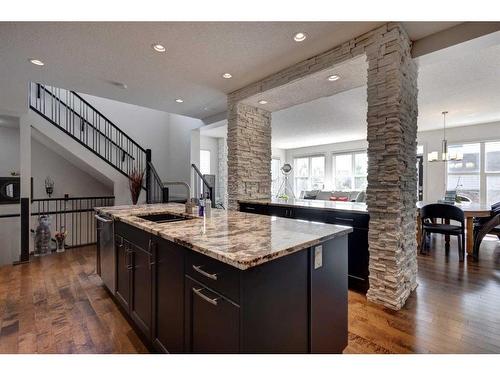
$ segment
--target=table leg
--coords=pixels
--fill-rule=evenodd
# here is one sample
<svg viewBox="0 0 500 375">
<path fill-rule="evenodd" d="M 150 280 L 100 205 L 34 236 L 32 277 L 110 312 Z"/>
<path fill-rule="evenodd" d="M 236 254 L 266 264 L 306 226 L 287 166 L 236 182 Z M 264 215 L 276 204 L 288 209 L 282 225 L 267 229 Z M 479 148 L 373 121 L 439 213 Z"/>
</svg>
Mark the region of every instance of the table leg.
<svg viewBox="0 0 500 375">
<path fill-rule="evenodd" d="M 473 217 L 466 217 L 466 231 L 465 235 L 466 243 L 466 251 L 468 255 L 472 254 L 473 250 L 474 243 L 473 228 Z"/>
</svg>

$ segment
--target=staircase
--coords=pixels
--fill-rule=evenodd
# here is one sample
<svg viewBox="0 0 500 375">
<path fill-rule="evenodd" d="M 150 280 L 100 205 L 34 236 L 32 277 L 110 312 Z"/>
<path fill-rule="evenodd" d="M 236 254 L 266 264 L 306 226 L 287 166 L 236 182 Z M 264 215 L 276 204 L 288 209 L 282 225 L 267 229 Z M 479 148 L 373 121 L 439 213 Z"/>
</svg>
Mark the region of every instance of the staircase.
<svg viewBox="0 0 500 375">
<path fill-rule="evenodd" d="M 146 203 L 156 203 L 166 201 L 162 182 L 151 163 L 151 150 L 145 149 L 119 128 L 103 114 L 84 99 L 76 92 L 68 90 L 31 82 L 29 88 L 29 108 L 34 112 L 108 165 L 114 170 L 127 178 L 134 171 L 145 172 L 143 188 L 146 192 Z"/>
</svg>

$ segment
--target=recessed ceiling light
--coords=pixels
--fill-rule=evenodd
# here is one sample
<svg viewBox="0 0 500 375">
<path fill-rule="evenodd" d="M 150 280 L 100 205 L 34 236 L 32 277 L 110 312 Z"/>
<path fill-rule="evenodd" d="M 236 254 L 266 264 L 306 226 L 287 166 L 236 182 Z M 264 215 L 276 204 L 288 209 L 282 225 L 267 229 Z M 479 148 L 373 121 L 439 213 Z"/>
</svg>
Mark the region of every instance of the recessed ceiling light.
<svg viewBox="0 0 500 375">
<path fill-rule="evenodd" d="M 307 35 L 306 34 L 302 32 L 299 32 L 294 35 L 294 39 L 296 42 L 300 42 L 304 41 L 307 37 Z"/>
<path fill-rule="evenodd" d="M 180 98 L 177 98 L 176 100 L 175 98 L 175 102 L 179 103 L 183 103 L 184 101 L 184 100 Z"/>
<path fill-rule="evenodd" d="M 156 51 L 161 53 L 166 52 L 166 48 L 161 44 L 160 43 L 156 43 L 152 45 L 152 48 Z"/>
<path fill-rule="evenodd" d="M 335 81 L 341 78 L 339 77 L 341 76 L 335 75 L 331 75 L 328 77 L 328 81 Z"/>
<path fill-rule="evenodd" d="M 35 65 L 40 66 L 44 66 L 44 62 L 40 60 L 36 59 L 29 59 L 30 62 Z"/>
<path fill-rule="evenodd" d="M 226 73 L 222 74 L 222 76 L 223 78 L 228 79 L 232 78 L 232 75 L 229 73 Z"/>
<path fill-rule="evenodd" d="M 264 105 L 268 103 L 268 101 L 264 100 L 259 100 L 258 103 Z"/>
<path fill-rule="evenodd" d="M 123 89 L 127 89 L 128 88 L 127 84 L 121 82 L 115 81 L 110 81 L 111 84 L 115 86 Z"/>
</svg>

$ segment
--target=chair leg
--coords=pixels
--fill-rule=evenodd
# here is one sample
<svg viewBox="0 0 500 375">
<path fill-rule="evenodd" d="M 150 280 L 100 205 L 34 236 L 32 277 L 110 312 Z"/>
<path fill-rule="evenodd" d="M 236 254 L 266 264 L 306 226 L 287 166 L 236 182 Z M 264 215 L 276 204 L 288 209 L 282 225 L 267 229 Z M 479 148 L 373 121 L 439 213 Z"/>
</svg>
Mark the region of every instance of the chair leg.
<svg viewBox="0 0 500 375">
<path fill-rule="evenodd" d="M 466 246 L 465 237 L 465 231 L 463 231 L 461 235 L 462 248 L 462 252 L 464 256 L 465 259 Z"/>
<path fill-rule="evenodd" d="M 426 244 L 426 239 L 427 235 L 425 230 L 423 228 L 422 230 L 421 244 L 420 253 L 422 254 L 426 254 L 426 248 L 425 250 Z"/>
<path fill-rule="evenodd" d="M 459 235 L 457 236 L 458 244 L 458 249 L 459 257 L 459 261 L 462 262 L 464 261 L 464 248 L 462 238 L 463 240 L 463 235 Z"/>
</svg>

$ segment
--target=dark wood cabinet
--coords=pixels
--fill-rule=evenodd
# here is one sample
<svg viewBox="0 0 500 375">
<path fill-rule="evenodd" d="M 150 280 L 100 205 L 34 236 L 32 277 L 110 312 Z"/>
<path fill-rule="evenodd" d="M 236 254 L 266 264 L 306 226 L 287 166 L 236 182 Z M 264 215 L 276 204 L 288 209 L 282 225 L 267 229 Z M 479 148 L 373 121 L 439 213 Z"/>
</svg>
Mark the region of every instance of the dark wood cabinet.
<svg viewBox="0 0 500 375">
<path fill-rule="evenodd" d="M 154 351 L 167 353 L 341 353 L 347 344 L 347 235 L 332 239 L 315 246 L 245 270 L 241 270 L 167 240 L 155 236 L 145 232 L 129 231 L 130 226 L 118 221 L 115 225 L 115 234 L 117 278 L 115 299 L 121 306 L 132 325 L 147 346 Z M 321 255 L 320 265 L 316 267 L 318 248 Z"/>
<path fill-rule="evenodd" d="M 349 287 L 364 292 L 368 289 L 369 283 L 369 268 L 368 233 L 369 217 L 368 213 L 357 213 L 343 210 L 325 209 L 302 207 L 288 207 L 280 205 L 255 203 L 240 203 L 240 209 L 241 211 L 305 220 L 306 220 L 353 227 L 353 232 L 349 234 L 348 241 L 348 265 Z"/>
<path fill-rule="evenodd" d="M 126 312 L 144 337 L 148 339 L 151 337 L 152 313 L 152 258 L 149 248 L 149 234 L 125 224 L 119 222 L 115 224 L 116 270 L 116 288 L 115 295 L 116 299 Z"/>
<path fill-rule="evenodd" d="M 132 243 L 131 248 L 132 265 L 131 270 L 130 316 L 139 328 L 146 338 L 151 338 L 152 308 L 152 270 L 153 262 L 151 253 Z"/>
<path fill-rule="evenodd" d="M 130 299 L 130 281 L 131 283 L 130 274 L 130 254 L 129 243 L 123 239 L 124 238 L 116 234 L 115 239 L 116 263 L 116 288 L 115 295 L 117 300 L 126 311 L 129 311 Z"/>
<path fill-rule="evenodd" d="M 152 343 L 156 350 L 166 353 L 182 353 L 184 348 L 184 263 L 185 251 L 183 247 L 155 236 L 152 236 L 152 244 L 154 264 L 153 271 L 153 322 Z"/>
<path fill-rule="evenodd" d="M 186 275 L 185 290 L 185 323 L 186 351 L 192 353 L 239 353 L 239 348 L 240 334 L 239 330 L 240 324 L 239 320 L 240 314 L 240 309 L 238 305 L 228 299 L 199 283 Z"/>
</svg>

